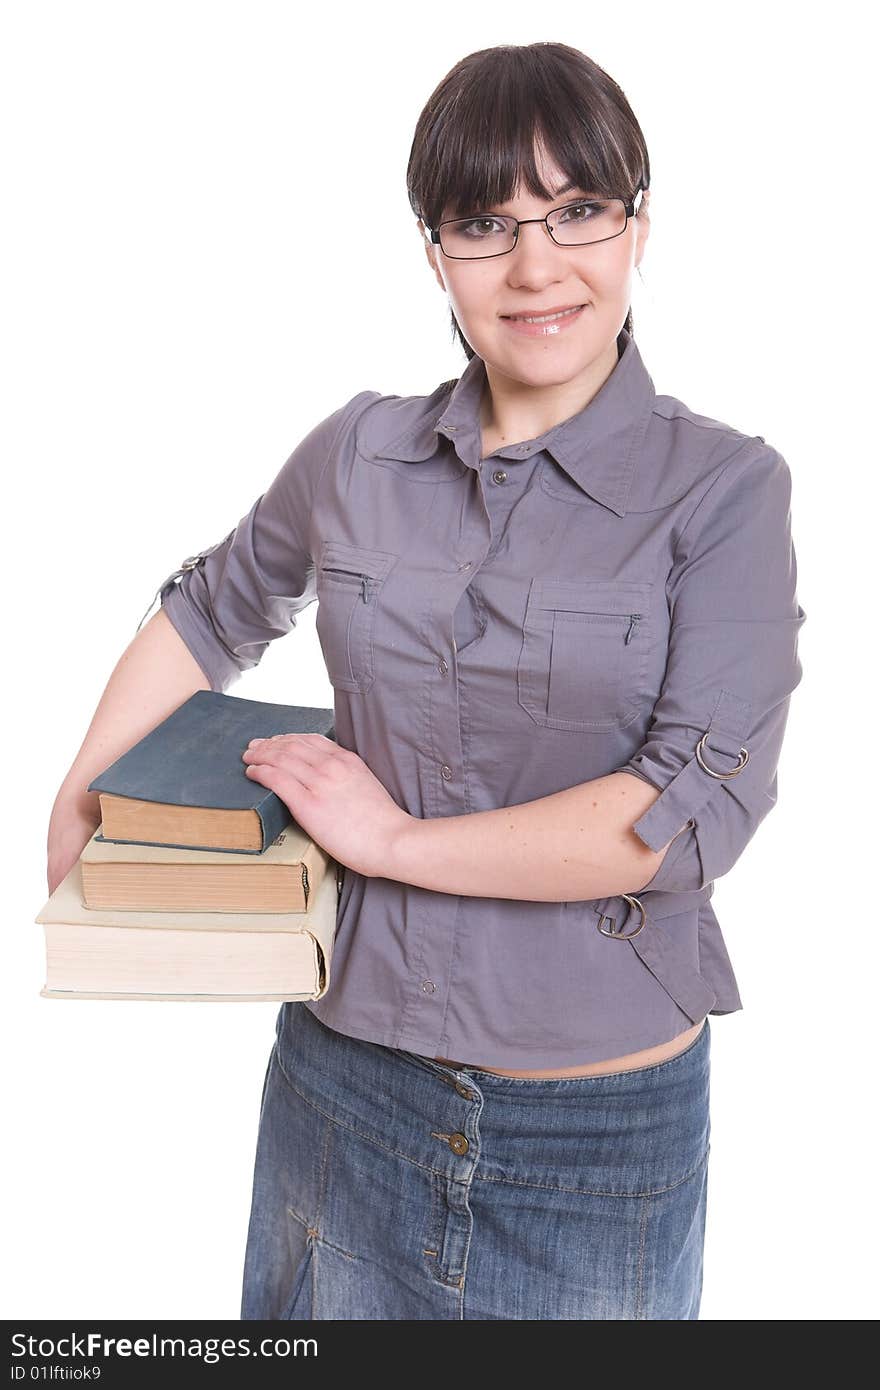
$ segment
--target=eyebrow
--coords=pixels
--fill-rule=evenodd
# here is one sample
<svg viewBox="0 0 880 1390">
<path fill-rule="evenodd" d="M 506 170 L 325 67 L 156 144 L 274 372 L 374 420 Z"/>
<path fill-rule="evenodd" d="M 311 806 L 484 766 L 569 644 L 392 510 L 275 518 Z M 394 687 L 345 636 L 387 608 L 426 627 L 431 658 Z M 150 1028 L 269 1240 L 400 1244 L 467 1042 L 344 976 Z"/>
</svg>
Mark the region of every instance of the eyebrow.
<svg viewBox="0 0 880 1390">
<path fill-rule="evenodd" d="M 572 191 L 575 191 L 583 186 L 574 182 L 570 182 L 552 192 L 551 197 L 555 200 Z"/>
<path fill-rule="evenodd" d="M 568 193 L 581 187 L 582 186 L 574 182 L 570 182 L 552 193 L 552 197 L 554 201 Z"/>
</svg>

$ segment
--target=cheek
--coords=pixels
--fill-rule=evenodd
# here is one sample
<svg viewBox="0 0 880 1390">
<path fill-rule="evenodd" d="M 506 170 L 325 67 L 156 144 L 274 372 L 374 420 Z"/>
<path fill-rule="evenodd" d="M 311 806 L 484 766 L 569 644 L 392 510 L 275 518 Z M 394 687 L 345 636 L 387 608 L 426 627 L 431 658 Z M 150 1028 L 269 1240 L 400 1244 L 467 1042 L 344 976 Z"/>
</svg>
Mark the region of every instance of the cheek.
<svg viewBox="0 0 880 1390">
<path fill-rule="evenodd" d="M 494 316 L 502 291 L 501 278 L 494 269 L 473 262 L 463 270 L 447 264 L 445 275 L 445 283 L 451 306 L 460 322 L 464 319 L 476 319 L 487 315 Z"/>
<path fill-rule="evenodd" d="M 631 270 L 631 248 L 609 242 L 606 246 L 596 245 L 590 257 L 584 256 L 578 267 L 580 278 L 592 297 L 599 301 L 612 301 L 627 293 Z"/>
</svg>

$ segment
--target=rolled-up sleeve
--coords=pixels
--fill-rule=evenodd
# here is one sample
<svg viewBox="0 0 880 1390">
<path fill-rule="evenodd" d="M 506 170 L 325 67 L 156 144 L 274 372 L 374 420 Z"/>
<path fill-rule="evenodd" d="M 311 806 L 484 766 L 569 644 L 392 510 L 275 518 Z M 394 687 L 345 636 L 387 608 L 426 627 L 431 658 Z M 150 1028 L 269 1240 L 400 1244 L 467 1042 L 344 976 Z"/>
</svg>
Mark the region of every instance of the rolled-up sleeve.
<svg viewBox="0 0 880 1390">
<path fill-rule="evenodd" d="M 780 452 L 758 440 L 745 447 L 712 483 L 680 535 L 668 589 L 671 623 L 667 668 L 644 743 L 622 768 L 654 785 L 662 793 L 632 827 L 642 842 L 656 852 L 670 844 L 655 876 L 639 890 L 687 891 L 699 889 L 729 871 L 776 800 L 778 766 L 792 693 L 802 677 L 797 635 L 807 615 L 797 600 L 797 566 L 791 531 L 791 475 Z"/>
<path fill-rule="evenodd" d="M 191 556 L 161 584 L 157 592 L 162 608 L 201 668 L 213 691 L 225 691 L 242 673 L 258 664 L 270 642 L 294 628 L 298 614 L 316 599 L 315 573 L 309 536 L 313 503 L 322 475 L 347 426 L 357 417 L 358 409 L 376 398 L 376 392 L 366 391 L 358 394 L 314 427 L 296 447 L 266 491 L 253 504 L 235 527 L 221 540 Z"/>
</svg>

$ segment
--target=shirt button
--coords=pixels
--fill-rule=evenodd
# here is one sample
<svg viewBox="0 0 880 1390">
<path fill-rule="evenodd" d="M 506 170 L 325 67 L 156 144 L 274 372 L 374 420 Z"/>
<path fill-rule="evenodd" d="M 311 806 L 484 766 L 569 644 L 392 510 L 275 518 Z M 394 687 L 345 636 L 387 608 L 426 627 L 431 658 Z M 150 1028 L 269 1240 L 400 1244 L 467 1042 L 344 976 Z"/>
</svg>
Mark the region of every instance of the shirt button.
<svg viewBox="0 0 880 1390">
<path fill-rule="evenodd" d="M 433 981 L 429 980 L 423 980 L 421 984 L 422 991 L 429 994 L 435 992 L 436 987 Z"/>
<path fill-rule="evenodd" d="M 457 1132 L 449 1136 L 449 1146 L 456 1154 L 463 1155 L 469 1150 L 469 1142 L 464 1134 Z"/>
<path fill-rule="evenodd" d="M 453 772 L 450 766 L 444 764 L 440 767 L 441 775 L 445 780 L 450 780 L 453 776 Z"/>
<path fill-rule="evenodd" d="M 465 1085 L 458 1080 L 455 1084 L 455 1088 L 459 1095 L 468 1100 L 473 1099 L 475 1094 Z"/>
<path fill-rule="evenodd" d="M 470 568 L 473 563 L 469 560 L 462 563 L 458 566 L 459 570 L 466 570 Z"/>
<path fill-rule="evenodd" d="M 447 674 L 448 670 L 448 665 L 445 658 L 441 657 L 438 664 L 439 671 L 443 675 Z"/>
<path fill-rule="evenodd" d="M 504 483 L 507 480 L 508 476 L 507 472 L 499 469 L 494 471 L 492 476 L 495 483 L 500 484 Z"/>
</svg>

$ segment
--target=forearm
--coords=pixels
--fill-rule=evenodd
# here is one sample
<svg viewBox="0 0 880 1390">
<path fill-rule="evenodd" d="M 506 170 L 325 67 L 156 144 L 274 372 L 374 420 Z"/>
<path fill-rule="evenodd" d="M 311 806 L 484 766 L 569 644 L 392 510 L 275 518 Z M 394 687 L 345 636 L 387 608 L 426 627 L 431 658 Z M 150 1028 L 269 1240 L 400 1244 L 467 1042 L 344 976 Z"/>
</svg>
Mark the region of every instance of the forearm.
<svg viewBox="0 0 880 1390">
<path fill-rule="evenodd" d="M 137 634 L 122 654 L 109 678 L 81 746 L 57 793 L 51 818 L 55 822 L 70 810 L 92 819 L 96 827 L 100 821 L 98 794 L 86 791 L 89 781 L 136 743 L 197 690 L 211 688 L 208 681 L 164 611 L 159 609 Z"/>
<path fill-rule="evenodd" d="M 627 772 L 617 772 L 520 805 L 458 816 L 409 820 L 394 847 L 388 877 L 426 889 L 459 895 L 554 902 L 579 901 L 633 892 L 652 878 L 663 859 L 668 845 L 655 854 L 632 832 L 632 826 L 660 795 L 655 787 Z"/>
</svg>

